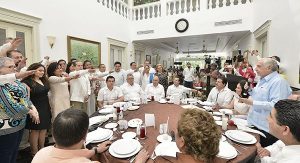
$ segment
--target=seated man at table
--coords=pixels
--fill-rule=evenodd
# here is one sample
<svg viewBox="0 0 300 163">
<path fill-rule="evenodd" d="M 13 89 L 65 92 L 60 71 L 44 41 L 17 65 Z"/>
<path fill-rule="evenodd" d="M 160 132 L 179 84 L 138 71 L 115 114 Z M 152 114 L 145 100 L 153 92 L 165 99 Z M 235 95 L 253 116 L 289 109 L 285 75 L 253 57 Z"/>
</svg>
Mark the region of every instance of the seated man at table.
<svg viewBox="0 0 300 163">
<path fill-rule="evenodd" d="M 218 77 L 214 88 L 211 90 L 208 96 L 207 101 L 214 103 L 216 103 L 215 107 L 216 109 L 225 108 L 222 106 L 226 105 L 230 104 L 230 103 L 233 98 L 233 94 L 231 90 L 226 86 L 227 84 L 227 78 L 223 77 L 225 76 L 221 76 L 219 77 Z"/>
<path fill-rule="evenodd" d="M 134 76 L 131 74 L 127 74 L 127 78 L 125 83 L 120 87 L 124 95 L 124 100 L 127 101 L 136 101 L 138 102 L 141 97 L 142 90 L 140 86 L 141 85 L 139 85 L 135 83 L 134 82 Z"/>
<path fill-rule="evenodd" d="M 52 130 L 54 139 L 56 144 L 53 146 L 49 146 L 42 149 L 36 154 L 31 163 L 43 163 L 50 162 L 54 163 L 59 162 L 70 162 L 74 163 L 93 162 L 89 159 L 93 156 L 98 153 L 102 153 L 108 149 L 108 145 L 112 143 L 109 141 L 104 142 L 93 148 L 92 150 L 84 149 L 84 145 L 85 139 L 87 135 L 89 123 L 89 119 L 88 115 L 84 112 L 78 109 L 68 109 L 58 114 L 53 123 L 53 128 Z"/>
<path fill-rule="evenodd" d="M 280 140 L 271 145 L 266 147 L 267 148 L 262 148 L 258 142 L 257 145 L 257 152 L 259 157 L 261 157 L 261 163 L 276 163 L 274 162 L 283 163 L 298 163 L 300 159 L 300 101 L 290 100 L 289 98 L 285 100 L 281 100 L 276 103 L 270 114 L 268 118 L 269 127 L 270 129 L 270 133 Z"/>
<path fill-rule="evenodd" d="M 178 94 L 180 99 L 184 98 L 183 97 L 183 95 L 182 97 L 183 93 L 189 93 L 190 91 L 195 92 L 197 92 L 197 90 L 185 87 L 182 85 L 180 85 L 180 82 L 179 77 L 174 77 L 173 81 L 173 85 L 170 85 L 167 90 L 167 95 L 165 96 L 169 97 L 175 94 Z"/>
<path fill-rule="evenodd" d="M 102 88 L 98 93 L 97 102 L 98 100 L 98 107 L 101 108 L 105 105 L 111 105 L 116 102 L 120 102 L 125 100 L 124 99 L 122 91 L 119 87 L 115 86 L 114 87 L 115 82 L 115 78 L 112 76 L 108 76 L 106 79 L 106 87 Z"/>
<path fill-rule="evenodd" d="M 153 96 L 159 100 L 160 99 L 165 97 L 164 87 L 160 84 L 159 83 L 159 78 L 158 76 L 154 76 L 154 79 L 153 77 L 152 83 L 148 84 L 146 87 L 145 91 L 147 95 L 147 96 L 150 100 L 151 96 Z"/>
<path fill-rule="evenodd" d="M 181 153 L 176 153 L 176 157 L 164 156 L 159 156 L 152 160 L 148 160 L 148 162 L 163 163 L 205 163 L 203 162 L 211 163 L 215 162 L 220 161 L 216 156 L 219 151 L 219 143 L 221 136 L 221 131 L 215 122 L 211 114 L 205 111 L 194 109 L 187 109 L 182 113 L 177 125 L 177 131 L 175 136 L 176 144 Z M 148 156 L 147 151 L 143 150 L 136 156 L 136 162 L 142 163 Z"/>
</svg>

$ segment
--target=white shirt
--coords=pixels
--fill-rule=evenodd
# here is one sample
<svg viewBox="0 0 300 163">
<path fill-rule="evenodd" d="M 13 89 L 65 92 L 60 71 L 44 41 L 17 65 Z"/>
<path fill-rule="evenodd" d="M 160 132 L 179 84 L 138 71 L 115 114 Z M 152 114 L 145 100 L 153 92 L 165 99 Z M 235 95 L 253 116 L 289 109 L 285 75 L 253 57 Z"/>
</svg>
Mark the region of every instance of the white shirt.
<svg viewBox="0 0 300 163">
<path fill-rule="evenodd" d="M 184 77 L 184 81 L 191 82 L 193 81 L 193 78 L 194 70 L 195 69 L 186 67 L 183 72 Z"/>
<path fill-rule="evenodd" d="M 173 84 L 174 85 L 170 85 L 167 90 L 167 96 L 172 96 L 174 94 L 178 94 L 181 100 L 183 98 L 183 96 L 182 98 L 183 93 L 187 93 L 192 89 L 182 86 L 184 85 L 178 85 L 177 87 Z"/>
<path fill-rule="evenodd" d="M 149 99 L 151 96 L 159 97 L 157 98 L 161 99 L 159 98 L 164 98 L 165 96 L 164 87 L 160 84 L 159 84 L 155 87 L 152 82 L 150 85 L 149 83 L 146 87 L 145 91 Z"/>
<path fill-rule="evenodd" d="M 101 77 L 105 80 L 101 81 L 99 81 L 100 85 L 100 88 L 102 88 L 106 87 L 106 79 L 109 74 L 109 72 L 108 71 L 102 72 L 98 70 L 95 72 L 95 76 L 100 77 Z"/>
<path fill-rule="evenodd" d="M 119 86 L 120 87 L 125 81 L 126 83 L 126 74 L 125 70 L 121 69 L 119 72 L 113 71 L 115 72 L 111 73 L 111 77 L 112 75 L 115 79 L 115 86 Z"/>
<path fill-rule="evenodd" d="M 224 104 L 229 104 L 231 101 L 233 97 L 232 91 L 226 87 L 220 91 L 215 87 L 211 90 L 211 91 L 208 96 L 207 101 L 212 102 L 216 102 L 221 106 L 226 105 Z"/>
<path fill-rule="evenodd" d="M 300 159 L 300 145 L 291 145 L 287 146 L 280 140 L 278 140 L 278 141 L 271 145 L 265 148 L 270 151 L 270 158 L 269 156 L 261 158 L 261 163 L 299 163 Z"/>
<path fill-rule="evenodd" d="M 70 101 L 84 102 L 84 98 L 90 95 L 91 94 L 91 90 L 90 83 L 87 73 L 88 75 L 88 70 L 78 70 L 80 71 L 74 71 L 69 73 L 70 77 L 73 77 L 77 75 L 78 73 L 80 76 L 80 77 L 76 79 L 70 80 Z"/>
<path fill-rule="evenodd" d="M 142 90 L 140 86 L 140 85 L 133 83 L 133 85 L 131 85 L 126 82 L 126 83 L 123 84 L 120 88 L 121 88 L 124 95 L 124 100 L 126 101 L 135 100 L 141 97 Z"/>
<path fill-rule="evenodd" d="M 142 79 L 141 84 L 142 89 L 145 90 L 147 85 L 150 84 L 150 74 L 151 76 L 150 72 L 149 74 L 144 73 L 146 74 L 142 75 Z"/>
<path fill-rule="evenodd" d="M 135 72 L 135 70 L 130 69 L 126 71 L 126 74 L 132 74 L 134 77 L 134 82 L 139 85 L 141 85 L 141 73 L 138 71 Z"/>
<path fill-rule="evenodd" d="M 109 90 L 107 86 L 103 88 L 102 87 L 98 93 L 97 101 L 101 101 L 108 102 L 114 101 L 123 96 L 123 94 L 121 88 L 114 86 L 112 90 Z"/>
</svg>

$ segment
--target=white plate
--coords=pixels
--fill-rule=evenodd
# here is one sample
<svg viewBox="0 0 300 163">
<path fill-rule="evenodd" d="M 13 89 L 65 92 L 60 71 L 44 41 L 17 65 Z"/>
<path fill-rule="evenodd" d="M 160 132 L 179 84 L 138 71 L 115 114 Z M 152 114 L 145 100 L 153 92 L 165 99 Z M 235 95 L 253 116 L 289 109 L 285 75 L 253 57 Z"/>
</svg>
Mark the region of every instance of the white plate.
<svg viewBox="0 0 300 163">
<path fill-rule="evenodd" d="M 147 99 L 147 102 L 151 102 L 151 100 L 149 99 Z"/>
<path fill-rule="evenodd" d="M 112 105 L 114 107 L 120 107 L 126 104 L 126 102 L 117 102 Z"/>
<path fill-rule="evenodd" d="M 221 121 L 221 117 L 215 116 L 213 116 L 214 120 L 217 121 Z"/>
<path fill-rule="evenodd" d="M 213 112 L 213 115 L 220 116 L 222 116 L 222 113 L 220 112 Z"/>
<path fill-rule="evenodd" d="M 140 125 L 144 122 L 140 119 L 136 118 L 135 119 L 131 119 L 128 123 L 128 126 L 134 128 L 136 128 L 138 125 L 139 123 Z"/>
<path fill-rule="evenodd" d="M 237 130 L 230 130 L 228 133 L 229 136 L 235 140 L 237 140 L 243 142 L 249 142 L 253 140 L 253 136 L 252 135 L 247 133 L 243 131 Z"/>
<path fill-rule="evenodd" d="M 119 155 L 127 155 L 132 153 L 136 150 L 138 146 L 137 144 L 132 142 L 133 139 L 121 139 L 115 142 L 114 143 L 113 152 Z"/>
<path fill-rule="evenodd" d="M 203 107 L 206 111 L 210 111 L 213 110 L 211 106 L 203 106 Z"/>
<path fill-rule="evenodd" d="M 132 106 L 128 108 L 127 109 L 131 111 L 139 109 L 139 106 Z"/>
<path fill-rule="evenodd" d="M 235 148 L 227 142 L 221 141 L 219 144 L 219 154 L 218 152 L 217 157 L 227 159 L 232 159 L 236 157 L 237 156 L 237 152 Z"/>
<path fill-rule="evenodd" d="M 137 147 L 136 150 L 135 149 L 132 153 L 121 155 L 114 152 L 114 149 L 118 147 L 115 144 L 116 142 L 125 140 L 125 139 L 121 139 L 111 144 L 111 146 L 109 148 L 109 153 L 113 156 L 117 158 L 125 158 L 130 157 L 136 154 L 140 151 L 141 147 L 141 144 L 139 143 L 140 142 L 134 139 L 126 139 L 127 140 L 131 140 L 131 142 L 130 143 L 125 145 L 125 147 L 130 146 L 135 146 Z"/>
<path fill-rule="evenodd" d="M 88 133 L 86 138 L 86 142 L 93 142 L 93 143 L 97 142 L 101 142 L 106 140 L 110 138 L 113 134 L 114 133 L 110 130 L 101 128 L 97 128 L 96 130 Z"/>
<path fill-rule="evenodd" d="M 194 98 L 186 98 L 185 100 L 188 102 L 197 102 L 198 100 Z"/>
<path fill-rule="evenodd" d="M 161 101 L 157 101 L 162 104 L 166 104 L 168 102 L 165 100 L 159 100 Z"/>
<path fill-rule="evenodd" d="M 116 123 L 109 123 L 105 125 L 105 128 L 110 129 L 117 127 L 119 125 Z"/>
<path fill-rule="evenodd" d="M 222 121 L 215 121 L 217 125 L 222 126 Z"/>
<path fill-rule="evenodd" d="M 110 118 L 106 116 L 96 116 L 94 117 L 89 118 L 89 126 L 90 126 L 97 123 L 102 123 L 108 120 Z"/>
<path fill-rule="evenodd" d="M 172 104 L 175 102 L 169 100 L 168 102 L 167 100 L 167 103 Z"/>
<path fill-rule="evenodd" d="M 234 112 L 230 109 L 219 109 L 219 112 L 223 113 L 224 111 L 225 114 L 229 114 L 232 115 L 233 113 Z"/>
<path fill-rule="evenodd" d="M 230 120 L 234 121 L 235 126 L 236 125 L 245 126 L 249 126 L 248 122 L 246 121 L 248 120 L 237 118 L 233 118 Z"/>
<path fill-rule="evenodd" d="M 156 156 L 167 156 L 176 157 L 176 152 L 180 152 L 176 144 L 176 142 L 165 142 L 158 144 L 155 149 L 154 151 L 155 151 Z"/>
<path fill-rule="evenodd" d="M 103 142 L 110 139 L 113 135 L 113 132 L 111 132 L 111 134 L 105 138 L 100 140 L 94 140 L 90 142 L 92 143 L 98 143 Z"/>
<path fill-rule="evenodd" d="M 161 142 L 159 143 L 167 142 L 171 142 L 172 141 L 172 137 L 167 134 L 164 134 L 157 136 L 157 141 Z"/>
<path fill-rule="evenodd" d="M 200 102 L 201 105 L 209 106 L 213 106 L 214 104 L 213 103 L 208 101 L 203 101 L 205 102 Z"/>
<path fill-rule="evenodd" d="M 134 139 L 136 137 L 136 133 L 134 132 L 126 132 L 122 134 L 122 138 L 125 139 Z"/>
<path fill-rule="evenodd" d="M 244 138 L 240 137 L 237 139 L 236 139 L 230 136 L 233 134 L 237 131 L 240 131 L 238 130 L 229 130 L 225 132 L 225 134 L 227 137 L 228 138 L 236 142 L 243 144 L 255 144 L 257 141 L 255 137 L 253 135 L 249 134 L 251 138 L 251 141 L 248 142 L 244 141 L 239 141 Z M 242 131 L 241 131 L 239 132 L 244 132 Z M 247 132 L 246 134 L 248 134 Z"/>
<path fill-rule="evenodd" d="M 113 107 L 107 107 L 109 108 L 104 108 L 99 110 L 99 113 L 102 114 L 108 114 L 113 113 L 114 109 Z"/>
</svg>

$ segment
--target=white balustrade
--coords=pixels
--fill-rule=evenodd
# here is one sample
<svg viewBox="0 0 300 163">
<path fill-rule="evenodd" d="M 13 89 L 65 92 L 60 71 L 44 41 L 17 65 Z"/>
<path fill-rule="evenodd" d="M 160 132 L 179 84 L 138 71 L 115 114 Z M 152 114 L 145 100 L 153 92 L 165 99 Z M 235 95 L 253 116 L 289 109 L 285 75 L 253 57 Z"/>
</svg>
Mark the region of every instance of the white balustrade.
<svg viewBox="0 0 300 163">
<path fill-rule="evenodd" d="M 249 3 L 253 3 L 253 0 L 166 0 L 155 2 L 145 4 L 131 7 L 122 0 L 97 0 L 98 3 L 126 18 L 132 20 L 140 20 L 161 17 L 161 12 L 163 12 L 163 16 L 169 16 L 173 15 L 186 13 L 191 12 L 198 12 L 204 10 L 211 9 L 215 9 L 232 6 L 244 5 L 248 5 Z"/>
</svg>

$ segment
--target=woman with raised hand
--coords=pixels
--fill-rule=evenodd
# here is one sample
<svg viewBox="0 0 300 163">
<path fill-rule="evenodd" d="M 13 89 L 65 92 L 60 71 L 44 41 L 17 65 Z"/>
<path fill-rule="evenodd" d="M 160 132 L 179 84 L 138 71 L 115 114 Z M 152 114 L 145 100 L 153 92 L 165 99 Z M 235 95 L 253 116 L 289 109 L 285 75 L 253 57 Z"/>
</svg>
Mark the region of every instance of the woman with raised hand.
<svg viewBox="0 0 300 163">
<path fill-rule="evenodd" d="M 42 64 L 38 63 L 34 63 L 28 67 L 27 71 L 35 70 L 35 73 L 23 79 L 22 82 L 26 84 L 28 87 L 30 94 L 30 99 L 37 110 L 39 114 L 40 119 L 40 123 L 38 124 L 37 124 L 33 122 L 31 117 L 27 116 L 26 128 L 30 130 L 29 139 L 29 143 L 30 141 L 32 155 L 35 155 L 39 149 L 43 148 L 44 146 L 47 129 L 49 129 L 51 122 L 51 109 L 50 107 L 48 98 L 49 86 L 48 80 L 45 73 L 45 68 Z"/>
</svg>

